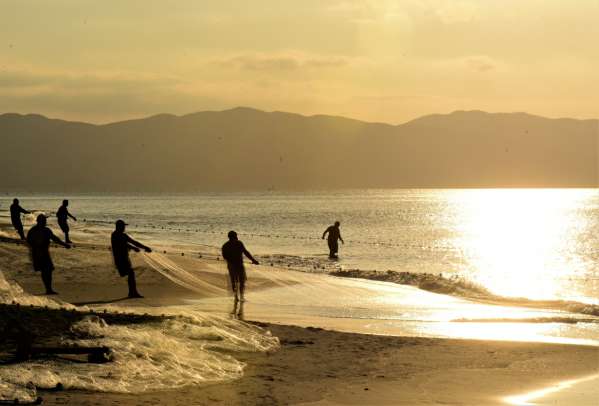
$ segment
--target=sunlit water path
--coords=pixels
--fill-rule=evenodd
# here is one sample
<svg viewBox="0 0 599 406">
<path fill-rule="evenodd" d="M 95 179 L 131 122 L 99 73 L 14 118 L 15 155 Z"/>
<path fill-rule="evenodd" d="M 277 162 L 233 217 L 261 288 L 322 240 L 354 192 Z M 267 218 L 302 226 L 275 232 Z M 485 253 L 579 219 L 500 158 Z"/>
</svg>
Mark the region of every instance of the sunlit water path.
<svg viewBox="0 0 599 406">
<path fill-rule="evenodd" d="M 75 231 L 86 229 L 85 238 L 93 237 L 106 241 L 115 218 L 126 218 L 132 233 L 150 241 L 186 245 L 198 250 L 216 248 L 223 244 L 227 230 L 236 229 L 250 249 L 261 256 L 277 254 L 277 264 L 312 270 L 332 267 L 419 272 L 460 276 L 482 285 L 495 294 L 536 299 L 565 299 L 599 304 L 599 191 L 595 189 L 577 190 L 552 189 L 528 190 L 495 190 L 362 190 L 339 192 L 214 194 L 160 196 L 71 196 L 71 211 L 83 221 L 74 224 Z M 333 264 L 326 257 L 326 244 L 320 237 L 324 229 L 335 220 L 341 221 L 345 245 L 341 245 L 341 259 Z M 53 213 L 64 196 L 25 196 L 20 196 L 24 207 Z M 12 196 L 0 200 L 0 210 L 8 207 Z"/>
</svg>

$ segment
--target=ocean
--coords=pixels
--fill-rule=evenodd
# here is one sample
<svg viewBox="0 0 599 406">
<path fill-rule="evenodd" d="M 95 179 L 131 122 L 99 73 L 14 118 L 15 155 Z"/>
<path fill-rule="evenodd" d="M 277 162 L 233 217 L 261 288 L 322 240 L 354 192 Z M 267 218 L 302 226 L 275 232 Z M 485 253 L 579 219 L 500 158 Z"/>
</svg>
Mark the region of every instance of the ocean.
<svg viewBox="0 0 599 406">
<path fill-rule="evenodd" d="M 86 319 L 74 326 L 92 337 L 92 343 L 117 348 L 117 362 L 98 369 L 83 365 L 68 369 L 59 363 L 34 363 L 2 369 L 0 376 L 19 399 L 35 399 L 35 393 L 26 384 L 33 379 L 39 387 L 51 387 L 60 381 L 72 388 L 136 393 L 160 386 L 167 388 L 233 379 L 242 375 L 243 363 L 219 351 L 270 351 L 278 346 L 277 340 L 241 321 L 252 320 L 359 333 L 402 336 L 505 340 L 599 345 L 599 191 L 565 189 L 494 190 L 357 190 L 338 192 L 201 194 L 164 196 L 88 195 L 20 195 L 21 205 L 34 213 L 24 217 L 26 230 L 39 212 L 53 215 L 64 197 L 70 200 L 69 211 L 79 219 L 71 224 L 76 256 L 78 244 L 108 245 L 116 218 L 127 221 L 129 235 L 156 249 L 153 254 L 134 254 L 137 261 L 190 289 L 183 306 L 101 306 L 92 309 L 170 315 L 177 319 L 156 325 L 111 326 L 100 318 Z M 216 258 L 229 230 L 234 230 L 263 266 L 247 266 L 250 283 L 247 302 L 237 307 L 223 287 L 209 284 L 214 276 L 227 278 L 223 262 L 194 260 L 199 257 Z M 57 309 L 73 307 L 69 304 L 26 292 L 0 272 L 0 303 L 34 304 Z M 330 260 L 322 232 L 335 221 L 340 221 L 343 243 L 338 260 Z M 407 286 L 383 281 L 328 276 L 329 271 L 346 271 L 358 276 L 386 275 L 388 270 L 407 273 L 400 280 L 417 282 Z M 0 199 L 0 223 L 7 223 L 12 195 Z M 137 371 L 152 371 L 141 378 L 125 373 L 135 359 Z M 270 288 L 255 289 L 251 281 L 265 281 Z M 54 217 L 48 225 L 62 237 Z M 113 272 L 112 264 L 106 263 L 107 271 Z M 200 351 L 203 357 L 189 356 Z M 180 370 L 190 371 L 183 377 Z"/>
<path fill-rule="evenodd" d="M 132 236 L 168 247 L 183 247 L 187 250 L 217 253 L 229 230 L 235 230 L 250 251 L 265 261 L 297 269 L 316 271 L 335 269 L 388 270 L 456 276 L 482 286 L 496 295 L 534 299 L 560 299 L 599 304 L 599 191 L 594 189 L 477 189 L 473 190 L 358 190 L 331 192 L 294 192 L 207 194 L 161 196 L 145 195 L 73 195 L 69 196 L 19 195 L 23 208 L 54 214 L 64 197 L 70 199 L 70 210 L 80 221 L 72 224 L 74 236 L 81 230 L 95 230 L 96 238 L 107 243 L 115 220 L 122 217 L 129 225 L 127 230 Z M 339 261 L 328 260 L 326 242 L 321 239 L 323 231 L 335 221 L 340 221 L 345 244 L 341 245 Z M 12 197 L 0 198 L 0 209 L 5 216 Z M 59 232 L 54 219 L 49 224 Z M 34 217 L 29 215 L 25 222 L 32 223 Z"/>
</svg>

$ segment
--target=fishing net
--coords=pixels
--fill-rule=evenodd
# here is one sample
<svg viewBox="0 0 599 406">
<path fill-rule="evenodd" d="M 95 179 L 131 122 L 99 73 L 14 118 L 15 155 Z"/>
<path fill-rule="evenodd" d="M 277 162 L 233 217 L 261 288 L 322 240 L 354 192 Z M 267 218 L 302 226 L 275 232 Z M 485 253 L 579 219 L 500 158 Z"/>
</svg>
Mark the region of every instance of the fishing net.
<svg viewBox="0 0 599 406">
<path fill-rule="evenodd" d="M 144 253 L 143 257 L 146 263 L 153 269 L 178 285 L 199 293 L 204 293 L 209 292 L 218 295 L 223 295 L 227 292 L 225 289 L 205 281 L 175 263 L 164 255 L 157 253 Z"/>
</svg>

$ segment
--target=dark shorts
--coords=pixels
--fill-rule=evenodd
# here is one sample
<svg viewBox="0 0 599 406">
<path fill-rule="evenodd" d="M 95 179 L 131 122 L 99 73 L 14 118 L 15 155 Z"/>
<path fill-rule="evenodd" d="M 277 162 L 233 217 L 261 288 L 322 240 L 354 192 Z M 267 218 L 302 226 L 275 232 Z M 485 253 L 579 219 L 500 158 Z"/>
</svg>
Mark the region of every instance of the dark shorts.
<svg viewBox="0 0 599 406">
<path fill-rule="evenodd" d="M 21 221 L 12 221 L 13 227 L 17 230 L 23 230 L 23 225 Z"/>
<path fill-rule="evenodd" d="M 228 269 L 231 280 L 234 281 L 245 282 L 246 280 L 246 274 L 245 269 L 243 265 L 239 266 L 240 265 L 228 265 Z"/>
<path fill-rule="evenodd" d="M 54 270 L 54 266 L 50 256 L 48 252 L 32 252 L 32 257 L 33 267 L 36 272 L 51 272 Z"/>
<path fill-rule="evenodd" d="M 65 221 L 59 221 L 58 224 L 62 231 L 66 233 L 67 232 L 69 232 L 69 227 L 67 222 Z"/>
<path fill-rule="evenodd" d="M 338 241 L 336 240 L 328 240 L 328 243 L 329 249 L 331 252 L 336 254 L 338 251 Z"/>
<path fill-rule="evenodd" d="M 133 270 L 132 266 L 130 261 L 123 261 L 121 262 L 115 262 L 115 265 L 120 276 L 123 277 L 129 275 Z"/>
</svg>

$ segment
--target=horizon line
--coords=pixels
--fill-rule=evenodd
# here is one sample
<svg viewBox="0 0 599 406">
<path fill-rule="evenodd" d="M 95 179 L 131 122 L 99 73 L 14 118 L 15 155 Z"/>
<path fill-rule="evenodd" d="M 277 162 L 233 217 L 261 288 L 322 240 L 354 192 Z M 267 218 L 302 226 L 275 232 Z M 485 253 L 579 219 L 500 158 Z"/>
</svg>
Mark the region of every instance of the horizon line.
<svg viewBox="0 0 599 406">
<path fill-rule="evenodd" d="M 238 106 L 220 110 L 202 110 L 184 114 L 160 113 L 140 117 L 101 123 L 97 123 L 78 120 L 72 120 L 61 118 L 52 117 L 38 113 L 24 113 L 10 112 L 0 113 L 0 118 L 11 115 L 26 117 L 30 116 L 39 117 L 50 120 L 89 125 L 99 127 L 137 121 L 145 120 L 163 116 L 168 116 L 176 118 L 181 118 L 206 113 L 222 113 L 231 112 L 237 110 L 249 110 L 260 113 L 269 114 L 285 114 L 303 117 L 304 118 L 333 118 L 354 121 L 366 124 L 383 125 L 394 127 L 399 127 L 424 118 L 436 116 L 448 116 L 460 113 L 480 113 L 488 115 L 522 115 L 549 120 L 595 121 L 599 121 L 599 118 L 594 118 L 550 117 L 519 111 L 513 112 L 491 112 L 477 109 L 469 110 L 455 110 L 449 113 L 434 113 L 426 114 L 404 122 L 396 124 L 378 121 L 368 121 L 345 116 L 328 114 L 311 114 L 311 115 L 293 112 L 277 110 L 270 111 L 246 106 Z"/>
</svg>

